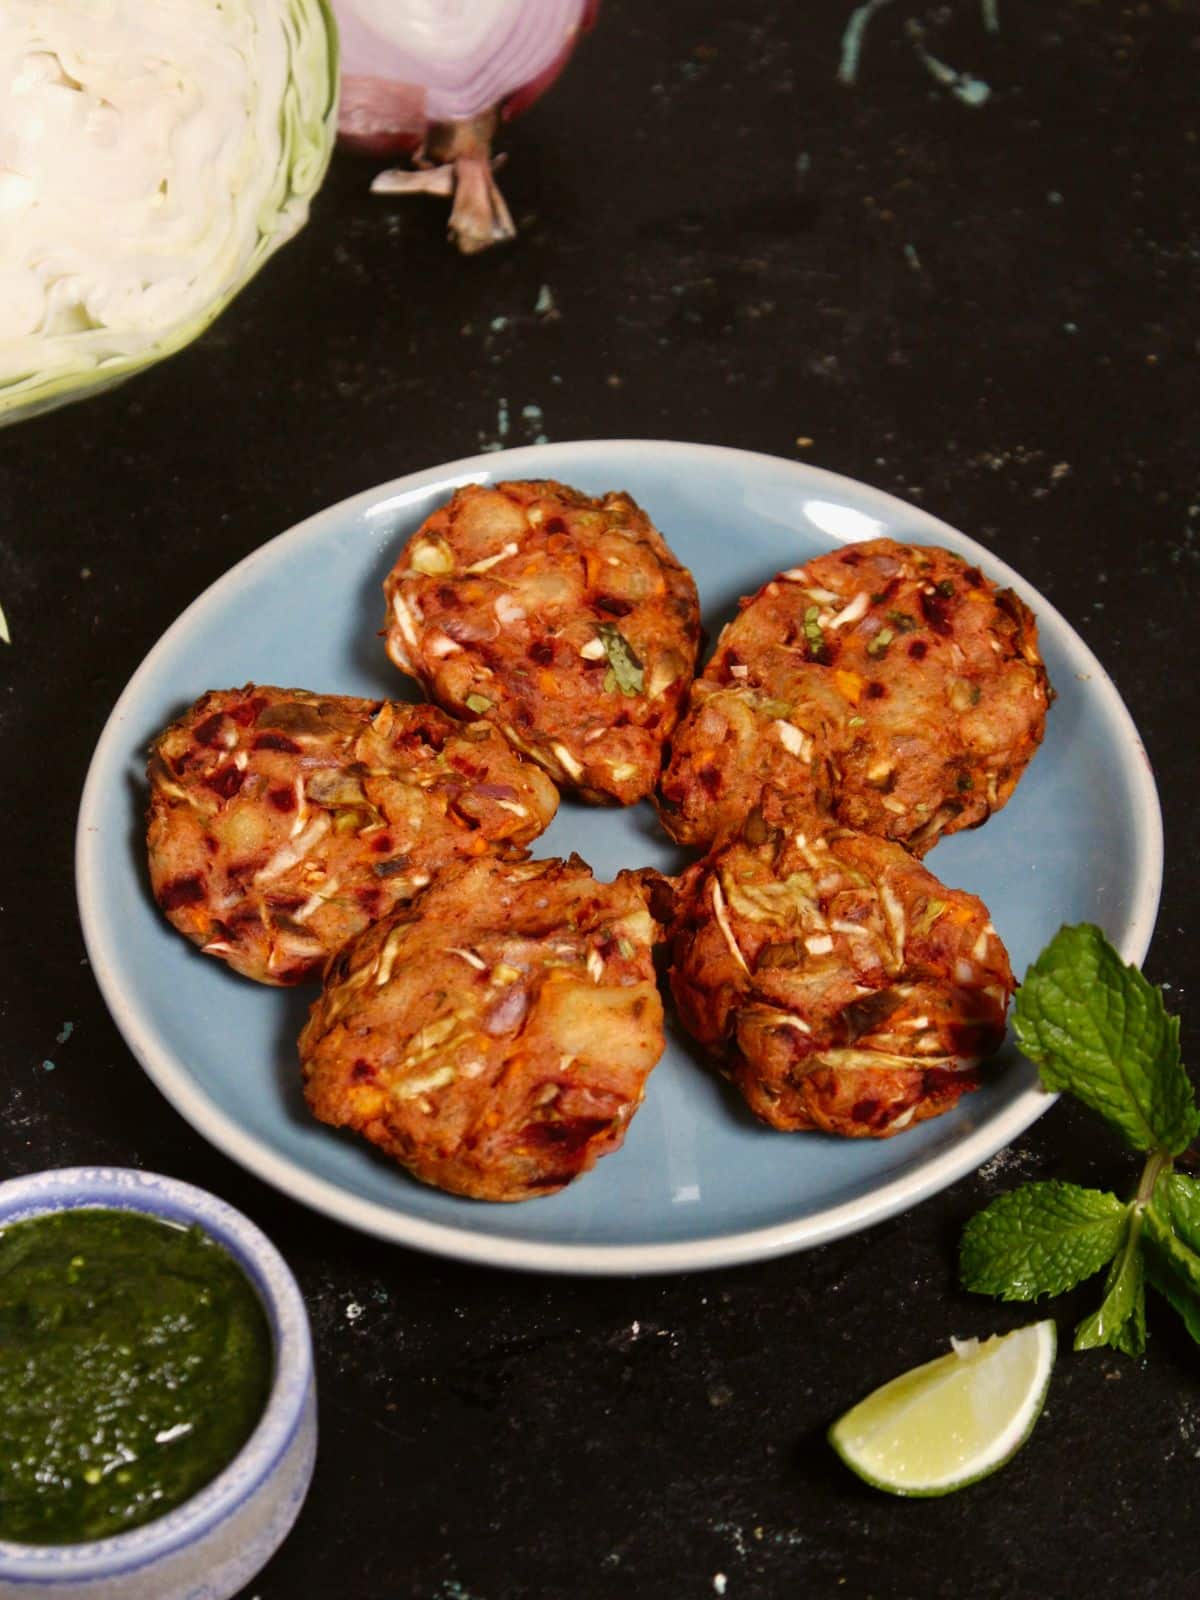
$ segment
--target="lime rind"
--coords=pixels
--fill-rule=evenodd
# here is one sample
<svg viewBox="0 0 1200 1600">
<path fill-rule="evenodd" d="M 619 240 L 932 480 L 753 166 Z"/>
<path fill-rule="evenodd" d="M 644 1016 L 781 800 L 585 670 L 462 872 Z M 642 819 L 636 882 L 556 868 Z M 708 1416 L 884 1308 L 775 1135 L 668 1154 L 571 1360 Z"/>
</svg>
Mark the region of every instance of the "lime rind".
<svg viewBox="0 0 1200 1600">
<path fill-rule="evenodd" d="M 1043 1408 L 1056 1353 L 1056 1329 L 1048 1319 L 984 1341 L 953 1341 L 952 1352 L 904 1373 L 866 1397 L 830 1427 L 827 1439 L 849 1469 L 875 1488 L 905 1497 L 936 1497 L 956 1491 L 989 1476 L 1007 1462 L 1027 1440 Z"/>
</svg>

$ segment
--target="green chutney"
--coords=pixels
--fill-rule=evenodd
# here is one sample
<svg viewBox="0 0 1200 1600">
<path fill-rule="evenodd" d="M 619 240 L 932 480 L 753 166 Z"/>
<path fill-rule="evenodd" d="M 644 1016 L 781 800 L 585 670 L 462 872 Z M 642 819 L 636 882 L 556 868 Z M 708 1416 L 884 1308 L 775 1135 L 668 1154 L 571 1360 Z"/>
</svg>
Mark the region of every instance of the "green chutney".
<svg viewBox="0 0 1200 1600">
<path fill-rule="evenodd" d="M 272 1336 L 259 1298 L 238 1263 L 199 1228 L 181 1228 L 136 1211 L 80 1207 L 42 1215 L 0 1228 L 0 1539 L 39 1544 L 63 1544 L 103 1538 L 137 1527 L 181 1504 L 216 1476 L 240 1450 L 263 1414 L 273 1374 Z"/>
</svg>

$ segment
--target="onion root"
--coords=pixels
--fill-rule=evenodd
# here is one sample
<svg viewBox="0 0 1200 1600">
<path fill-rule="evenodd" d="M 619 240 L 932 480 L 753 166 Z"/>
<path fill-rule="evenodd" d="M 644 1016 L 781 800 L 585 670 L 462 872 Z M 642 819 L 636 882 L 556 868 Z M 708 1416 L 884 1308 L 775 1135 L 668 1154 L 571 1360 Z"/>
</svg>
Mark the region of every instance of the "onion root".
<svg viewBox="0 0 1200 1600">
<path fill-rule="evenodd" d="M 413 156 L 413 169 L 395 168 L 379 173 L 370 186 L 373 194 L 405 194 L 420 193 L 453 198 L 448 233 L 462 254 L 474 254 L 515 237 L 515 225 L 493 175 L 503 158 L 492 158 L 491 144 L 499 119 L 494 109 L 479 116 L 458 121 L 431 124 L 421 148 Z"/>
</svg>

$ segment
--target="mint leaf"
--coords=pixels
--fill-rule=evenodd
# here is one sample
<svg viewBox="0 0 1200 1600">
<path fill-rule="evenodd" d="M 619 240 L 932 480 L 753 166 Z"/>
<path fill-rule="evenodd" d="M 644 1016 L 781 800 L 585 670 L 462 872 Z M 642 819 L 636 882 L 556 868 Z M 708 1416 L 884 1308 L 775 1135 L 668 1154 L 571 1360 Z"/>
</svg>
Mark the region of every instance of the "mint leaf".
<svg viewBox="0 0 1200 1600">
<path fill-rule="evenodd" d="M 1200 1128 L 1200 1120 L 1190 1083 L 1180 1061 L 1178 1019 L 1167 1015 L 1160 992 L 1134 967 L 1125 965 L 1097 926 L 1085 924 L 1062 928 L 1030 968 L 1017 995 L 1014 1018 L 1017 1039 L 1023 1051 L 1040 1066 L 1043 1085 L 1050 1090 L 1066 1090 L 1104 1117 L 1138 1149 L 1164 1148 L 1172 1155 L 1187 1147 Z"/>
<path fill-rule="evenodd" d="M 602 623 L 597 626 L 597 632 L 605 650 L 611 672 L 622 694 L 631 697 L 642 693 L 644 689 L 644 671 L 642 663 L 629 642 L 614 624 Z"/>
<path fill-rule="evenodd" d="M 1157 1215 L 1163 1219 L 1190 1250 L 1200 1252 L 1200 1181 L 1173 1171 L 1167 1171 L 1159 1180 L 1155 1189 L 1153 1203 Z"/>
<path fill-rule="evenodd" d="M 1125 1236 L 1129 1206 L 1110 1193 L 1057 1181 L 1032 1183 L 1000 1197 L 969 1221 L 961 1239 L 959 1264 L 961 1281 L 967 1289 L 1013 1301 L 1063 1293 L 1102 1269 L 1118 1251 Z"/>
<path fill-rule="evenodd" d="M 1129 1218 L 1123 1249 L 1113 1261 L 1106 1279 L 1104 1300 L 1096 1312 L 1079 1323 L 1075 1331 L 1074 1347 L 1077 1351 L 1107 1345 L 1133 1357 L 1142 1354 L 1145 1346 L 1145 1315 L 1143 1265 L 1140 1242 L 1144 1212 L 1136 1208 Z"/>
<path fill-rule="evenodd" d="M 1171 1174 L 1162 1181 L 1146 1214 L 1144 1246 L 1145 1268 L 1148 1282 L 1163 1295 L 1183 1319 L 1193 1339 L 1200 1344 L 1200 1257 L 1163 1211 L 1164 1201 L 1177 1218 L 1181 1213 L 1163 1193 L 1176 1189 L 1177 1174 Z M 1180 1179 L 1181 1183 L 1197 1188 L 1193 1179 Z M 1184 1203 L 1189 1206 L 1195 1203 L 1194 1195 Z"/>
</svg>

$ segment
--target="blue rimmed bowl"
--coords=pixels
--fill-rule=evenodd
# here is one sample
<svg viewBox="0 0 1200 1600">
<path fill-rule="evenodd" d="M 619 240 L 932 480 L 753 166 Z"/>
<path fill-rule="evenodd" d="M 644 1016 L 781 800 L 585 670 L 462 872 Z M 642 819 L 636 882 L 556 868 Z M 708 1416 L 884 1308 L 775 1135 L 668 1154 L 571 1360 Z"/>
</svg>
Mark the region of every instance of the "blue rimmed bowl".
<svg viewBox="0 0 1200 1600">
<path fill-rule="evenodd" d="M 311 1482 L 316 1446 L 316 1396 L 310 1331 L 303 1299 L 288 1266 L 266 1236 L 236 1209 L 202 1190 L 166 1176 L 129 1169 L 80 1167 L 48 1171 L 0 1183 L 0 1227 L 66 1208 L 103 1207 L 137 1211 L 183 1226 L 197 1225 L 231 1254 L 255 1288 L 266 1312 L 274 1346 L 274 1376 L 262 1417 L 243 1448 L 217 1477 L 179 1507 L 132 1531 L 101 1540 L 69 1545 L 35 1545 L 0 1541 L 0 1600 L 53 1594 L 56 1600 L 228 1600 L 263 1566 L 293 1526 Z"/>
</svg>

